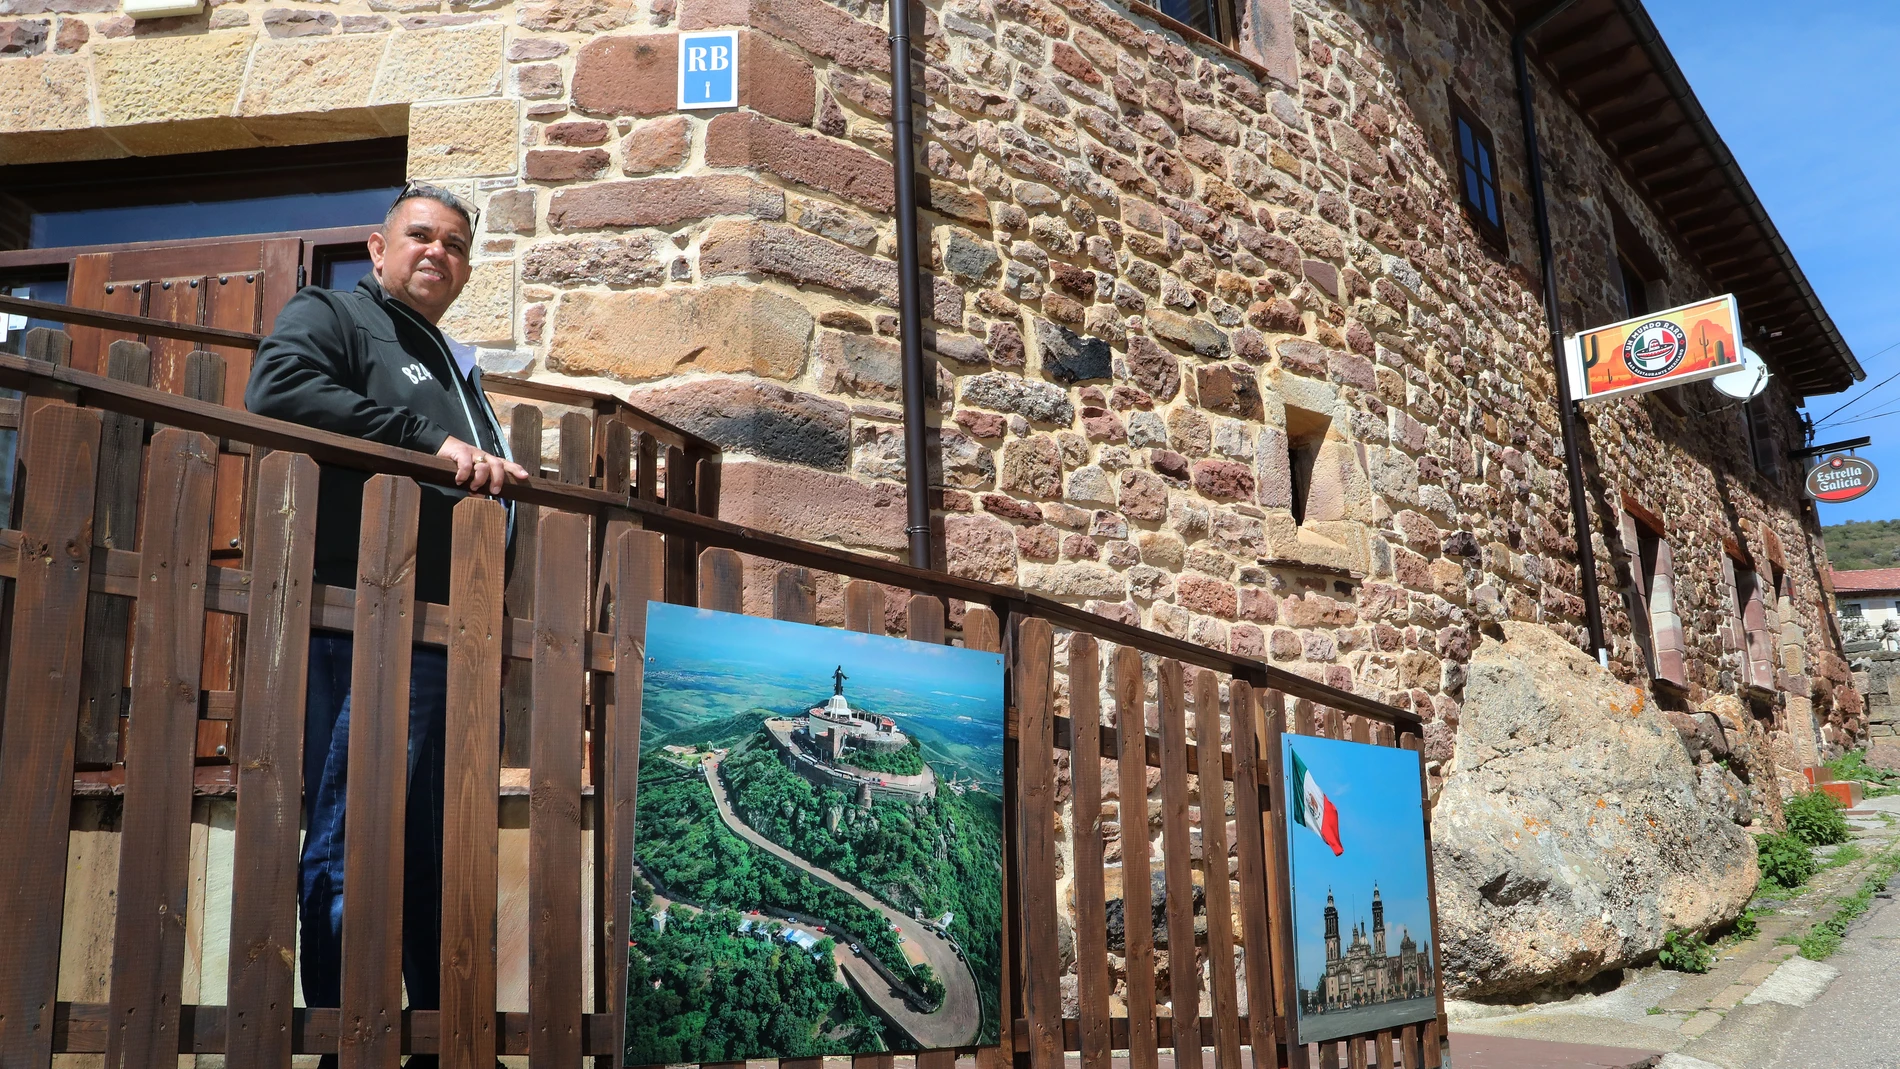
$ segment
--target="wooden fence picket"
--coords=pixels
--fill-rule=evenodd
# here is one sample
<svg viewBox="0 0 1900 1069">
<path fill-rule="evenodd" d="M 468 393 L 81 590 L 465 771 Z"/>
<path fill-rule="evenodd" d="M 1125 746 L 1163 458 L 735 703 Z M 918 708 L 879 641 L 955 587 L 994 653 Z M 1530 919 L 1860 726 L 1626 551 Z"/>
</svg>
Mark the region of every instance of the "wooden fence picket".
<svg viewBox="0 0 1900 1069">
<path fill-rule="evenodd" d="M 445 719 L 442 910 L 441 914 L 439 1056 L 446 1069 L 492 1069 L 498 1045 L 495 1026 L 498 814 L 502 710 L 501 651 L 506 581 L 506 509 L 496 501 L 471 496 L 455 505 L 451 543 L 455 552 L 449 602 L 450 621 Z"/>
<path fill-rule="evenodd" d="M 1238 997 L 1234 955 L 1232 896 L 1230 891 L 1226 831 L 1226 785 L 1222 770 L 1222 740 L 1219 681 L 1213 671 L 1196 670 L 1193 692 L 1200 812 L 1207 929 L 1207 953 L 1217 1069 L 1241 1069 Z"/>
<path fill-rule="evenodd" d="M 401 975 L 406 795 L 417 523 L 421 495 L 413 480 L 389 475 L 374 475 L 364 485 L 358 568 L 361 578 L 354 604 L 346 814 L 341 1002 L 337 1038 L 340 1069 L 397 1069 L 402 1056 Z"/>
<path fill-rule="evenodd" d="M 132 599 L 100 593 L 90 593 L 87 620 L 85 668 L 75 759 L 83 767 L 109 767 L 118 757 Z M 119 413 L 103 413 L 94 501 L 93 545 L 130 551 L 136 544 L 139 496 L 146 421 Z M 141 343 L 121 339 L 110 344 L 107 355 L 109 377 L 139 385 L 150 383 L 151 351 Z"/>
<path fill-rule="evenodd" d="M 98 414 L 68 407 L 43 408 L 33 417 L 22 460 L 33 476 L 16 503 L 20 516 L 20 565 L 15 579 L 3 720 L 0 724 L 0 912 L 0 945 L 8 948 L 10 964 L 0 971 L 0 1065 L 51 1065 L 66 880 L 73 752 L 92 561 L 93 480 L 101 430 Z"/>
<path fill-rule="evenodd" d="M 574 562 L 586 560 L 588 537 L 587 518 L 574 513 L 550 511 L 543 514 L 536 566 L 535 655 L 533 662 L 534 723 L 531 750 L 529 905 L 531 1065 L 534 1069 L 575 1069 L 582 1055 L 582 943 L 579 910 L 582 827 L 581 798 L 581 762 L 585 693 L 585 637 L 589 575 Z"/>
<path fill-rule="evenodd" d="M 244 676 L 244 728 L 238 739 L 237 793 L 230 943 L 244 952 L 231 955 L 227 987 L 227 1059 L 241 1065 L 288 1065 L 292 1054 L 293 953 L 297 944 L 298 853 L 302 792 L 301 778 L 319 470 L 307 455 L 276 451 L 259 464 L 257 499 L 259 505 L 251 552 L 252 580 L 246 642 L 248 663 Z"/>
<path fill-rule="evenodd" d="M 1166 658 L 1158 667 L 1158 687 L 1161 748 L 1163 858 L 1173 1052 L 1175 1069 L 1200 1069 L 1203 1063 L 1200 1030 L 1200 979 L 1196 956 L 1188 804 L 1186 720 L 1183 667 L 1179 661 Z"/>
<path fill-rule="evenodd" d="M 1111 991 L 1108 958 L 1102 813 L 1100 702 L 1101 685 L 1099 648 L 1093 636 L 1074 634 L 1069 643 L 1071 744 L 1070 761 L 1072 792 L 1071 846 L 1074 865 L 1075 934 L 1080 1052 L 1082 1069 L 1109 1069 L 1111 1047 L 1109 1001 Z"/>
<path fill-rule="evenodd" d="M 1113 685 L 1117 703 L 1119 802 L 1122 819 L 1122 862 L 1124 950 L 1128 1031 L 1129 1069 L 1156 1069 L 1158 1064 L 1156 1008 L 1156 981 L 1152 915 L 1151 845 L 1148 821 L 1146 694 L 1142 656 L 1138 650 L 1124 646 L 1116 651 Z"/>
<path fill-rule="evenodd" d="M 1058 1069 L 1063 1060 L 1064 1042 L 1057 930 L 1052 631 L 1047 621 L 1032 616 L 1019 622 L 1016 638 L 1013 677 L 1018 724 L 1016 856 L 1018 860 L 1023 1000 L 1031 1069 Z"/>
<path fill-rule="evenodd" d="M 1234 771 L 1235 848 L 1239 864 L 1238 882 L 1242 890 L 1240 908 L 1249 1012 L 1247 1037 L 1257 1068 L 1283 1063 L 1275 1033 L 1276 1006 L 1274 994 L 1264 820 L 1278 819 L 1277 811 L 1262 812 L 1259 742 L 1259 706 L 1252 687 L 1242 679 L 1230 682 L 1229 715 Z"/>
<path fill-rule="evenodd" d="M 107 1065 L 150 1066 L 176 1054 L 188 915 L 192 775 L 204 638 L 205 579 L 217 458 L 216 441 L 201 433 L 169 428 L 153 435 L 140 536 L 141 579 L 135 615 L 132 697 L 133 728 L 126 743 L 126 775 L 114 933 L 111 990 L 112 1027 L 107 1034 Z"/>
</svg>

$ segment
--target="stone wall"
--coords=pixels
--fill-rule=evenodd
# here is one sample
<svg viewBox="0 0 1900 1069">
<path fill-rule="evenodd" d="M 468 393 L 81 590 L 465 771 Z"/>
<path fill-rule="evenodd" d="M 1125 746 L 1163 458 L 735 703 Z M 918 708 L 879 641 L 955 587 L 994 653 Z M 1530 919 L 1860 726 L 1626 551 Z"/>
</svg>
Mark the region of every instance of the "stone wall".
<svg viewBox="0 0 1900 1069">
<path fill-rule="evenodd" d="M 1248 55 L 1199 44 L 1111 0 L 926 0 L 919 28 L 933 450 L 940 563 L 958 574 L 1022 586 L 1163 632 L 1252 656 L 1419 712 L 1434 772 L 1449 760 L 1469 658 L 1480 634 L 1508 620 L 1538 623 L 1581 645 L 1582 607 L 1507 38 L 1480 0 L 1403 5 L 1340 0 L 1255 0 Z M 107 0 L 0 0 L 0 156 L 12 163 L 408 134 L 411 169 L 484 204 L 474 283 L 445 326 L 461 339 L 519 351 L 538 374 L 614 391 L 725 446 L 724 517 L 857 550 L 900 555 L 904 521 L 886 12 L 868 0 L 351 0 L 302 6 L 226 2 L 192 18 L 132 24 Z M 1648 673 L 1621 591 L 1630 581 L 1620 517 L 1627 502 L 1660 520 L 1673 548 L 1687 687 L 1660 700 L 1690 711 L 1740 689 L 1742 644 L 1725 558 L 1786 579 L 1773 605 L 1778 688 L 1746 713 L 1775 745 L 1781 777 L 1862 732 L 1862 709 L 1826 614 L 1824 550 L 1792 466 L 1756 470 L 1738 411 L 1700 387 L 1589 406 L 1585 471 L 1615 672 L 1640 684 Z M 1651 298 L 1673 304 L 1710 289 L 1574 112 L 1539 85 L 1566 328 L 1615 319 L 1613 202 L 1667 269 Z M 1500 250 L 1475 233 L 1456 200 L 1448 97 L 1454 89 L 1496 133 L 1508 243 Z M 725 112 L 674 112 L 675 32 L 729 26 L 742 31 L 741 108 Z M 1791 396 L 1774 382 L 1759 413 L 1782 453 L 1799 440 Z M 823 581 L 820 615 L 842 622 L 835 586 Z"/>
</svg>

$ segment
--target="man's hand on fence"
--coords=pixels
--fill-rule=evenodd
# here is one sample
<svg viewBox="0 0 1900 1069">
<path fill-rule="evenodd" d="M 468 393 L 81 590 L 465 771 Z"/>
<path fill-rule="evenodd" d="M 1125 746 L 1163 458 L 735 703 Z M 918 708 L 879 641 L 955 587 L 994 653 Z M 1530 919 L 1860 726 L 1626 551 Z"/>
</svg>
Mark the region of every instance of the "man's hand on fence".
<svg viewBox="0 0 1900 1069">
<path fill-rule="evenodd" d="M 471 492 L 495 494 L 503 488 L 506 476 L 524 480 L 530 475 L 525 468 L 502 457 L 491 455 L 464 441 L 450 435 L 437 451 L 437 455 L 454 461 L 457 468 L 455 481 L 458 486 L 466 484 Z"/>
</svg>

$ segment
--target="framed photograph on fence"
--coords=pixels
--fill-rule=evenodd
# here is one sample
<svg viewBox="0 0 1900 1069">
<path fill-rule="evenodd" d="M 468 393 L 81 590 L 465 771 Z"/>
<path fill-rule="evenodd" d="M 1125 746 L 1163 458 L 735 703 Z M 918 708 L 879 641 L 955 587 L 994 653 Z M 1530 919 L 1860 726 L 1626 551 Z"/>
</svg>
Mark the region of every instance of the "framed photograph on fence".
<svg viewBox="0 0 1900 1069">
<path fill-rule="evenodd" d="M 626 1062 L 632 1065 L 805 1057 L 979 1046 L 998 1042 L 1004 715 L 1001 655 L 661 603 L 649 603 L 629 940 Z"/>
<path fill-rule="evenodd" d="M 1321 1042 L 1429 1020 L 1436 1016 L 1436 946 L 1429 892 L 1419 756 L 1416 751 L 1284 733 L 1281 737 L 1286 829 L 1292 889 L 1298 1043 Z"/>
</svg>

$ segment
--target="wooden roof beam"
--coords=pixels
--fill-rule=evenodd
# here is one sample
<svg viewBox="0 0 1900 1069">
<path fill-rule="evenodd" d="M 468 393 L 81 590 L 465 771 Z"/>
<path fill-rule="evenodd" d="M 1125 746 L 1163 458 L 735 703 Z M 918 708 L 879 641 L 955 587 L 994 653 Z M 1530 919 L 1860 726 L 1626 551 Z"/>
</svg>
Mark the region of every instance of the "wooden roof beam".
<svg viewBox="0 0 1900 1069">
<path fill-rule="evenodd" d="M 1678 122 L 1665 128 L 1643 135 L 1632 137 L 1627 140 L 1620 140 L 1613 136 L 1609 137 L 1617 152 L 1627 157 L 1638 155 L 1664 147 L 1670 142 L 1676 139 L 1689 129 L 1685 123 Z"/>
<path fill-rule="evenodd" d="M 1571 28 L 1560 32 L 1545 31 L 1534 47 L 1535 54 L 1546 62 L 1554 65 L 1558 57 L 1597 40 L 1601 32 L 1616 25 L 1621 19 L 1620 13 L 1612 10 L 1603 14 L 1583 20 Z"/>
<path fill-rule="evenodd" d="M 1626 61 L 1640 46 L 1636 42 L 1629 41 L 1562 65 L 1552 63 L 1551 67 L 1560 83 L 1570 83 L 1588 76 L 1587 72 L 1609 68 Z"/>
</svg>

